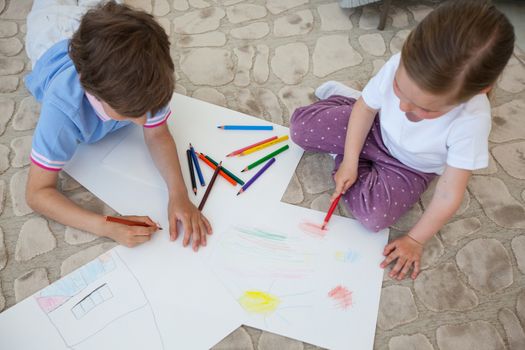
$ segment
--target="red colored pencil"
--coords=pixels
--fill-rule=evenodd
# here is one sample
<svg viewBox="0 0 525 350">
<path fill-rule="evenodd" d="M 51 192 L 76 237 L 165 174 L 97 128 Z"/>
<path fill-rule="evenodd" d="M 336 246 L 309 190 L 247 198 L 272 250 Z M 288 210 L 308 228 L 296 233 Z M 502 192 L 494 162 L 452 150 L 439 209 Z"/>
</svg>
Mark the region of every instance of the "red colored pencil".
<svg viewBox="0 0 525 350">
<path fill-rule="evenodd" d="M 335 198 L 337 199 L 334 199 L 324 219 L 323 225 L 321 227 L 322 230 L 324 230 L 337 206 L 341 197 L 341 193 L 340 195 Z"/>
<path fill-rule="evenodd" d="M 130 220 L 117 217 L 110 216 L 106 216 L 105 219 L 108 222 L 113 222 L 123 224 L 130 226 L 132 226 L 151 227 L 152 226 L 148 224 L 143 222 L 135 221 Z M 156 227 L 160 230 L 162 230 L 162 228 L 158 226 Z"/>
<path fill-rule="evenodd" d="M 218 167 L 215 165 L 209 160 L 201 153 L 197 153 L 197 155 L 199 158 L 200 159 L 213 169 L 215 170 Z M 237 182 L 233 179 L 227 174 L 222 170 L 222 166 L 219 174 L 234 186 L 237 186 Z"/>
<path fill-rule="evenodd" d="M 228 154 L 226 157 L 230 157 L 236 155 L 237 155 L 248 149 L 255 147 L 273 140 L 278 138 L 276 137 L 278 136 L 274 136 L 256 143 L 242 148 L 234 151 Z"/>
</svg>

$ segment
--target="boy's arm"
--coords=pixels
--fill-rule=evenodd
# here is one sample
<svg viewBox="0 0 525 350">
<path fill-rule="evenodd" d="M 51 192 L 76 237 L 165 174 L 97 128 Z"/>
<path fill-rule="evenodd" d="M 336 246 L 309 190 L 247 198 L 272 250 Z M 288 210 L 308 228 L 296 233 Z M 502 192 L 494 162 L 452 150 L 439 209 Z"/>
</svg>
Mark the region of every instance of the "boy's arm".
<svg viewBox="0 0 525 350">
<path fill-rule="evenodd" d="M 212 232 L 210 223 L 191 202 L 188 196 L 188 191 L 184 182 L 178 157 L 176 145 L 166 123 L 152 128 L 144 128 L 144 133 L 145 141 L 156 166 L 167 184 L 169 195 L 169 208 L 168 208 L 170 231 L 170 236 L 173 241 L 178 237 L 177 219 L 183 223 L 184 233 L 183 246 L 188 245 L 191 236 L 193 243 L 192 245 L 194 250 L 198 249 L 199 245 L 206 245 L 206 235 Z"/>
<path fill-rule="evenodd" d="M 131 247 L 149 240 L 150 236 L 156 229 L 156 224 L 146 217 L 127 217 L 136 221 L 146 222 L 152 227 L 131 227 L 114 223 L 106 222 L 104 216 L 85 209 L 77 205 L 58 191 L 56 187 L 58 175 L 58 172 L 45 170 L 32 163 L 30 167 L 26 191 L 26 202 L 32 209 L 41 214 L 65 225 L 93 233 L 100 236 L 106 236 L 126 246 Z"/>
<path fill-rule="evenodd" d="M 394 278 L 403 279 L 413 265 L 413 271 L 410 277 L 414 278 L 418 275 L 420 267 L 420 261 L 423 245 L 429 240 L 444 226 L 457 210 L 461 204 L 468 181 L 471 175 L 471 171 L 452 167 L 447 165 L 444 172 L 440 177 L 430 204 L 414 227 L 409 231 L 407 235 L 393 241 L 385 247 L 383 254 L 387 256 L 380 266 L 384 268 L 393 261 L 397 259 L 396 263 L 389 275 Z"/>
</svg>

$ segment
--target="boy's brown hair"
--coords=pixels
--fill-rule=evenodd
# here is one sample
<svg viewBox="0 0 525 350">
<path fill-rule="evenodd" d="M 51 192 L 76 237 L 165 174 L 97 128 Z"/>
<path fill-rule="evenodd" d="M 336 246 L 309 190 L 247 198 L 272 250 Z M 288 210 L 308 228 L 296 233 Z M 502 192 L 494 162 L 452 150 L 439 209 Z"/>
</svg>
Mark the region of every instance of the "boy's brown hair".
<svg viewBox="0 0 525 350">
<path fill-rule="evenodd" d="M 80 81 L 85 90 L 107 103 L 118 113 L 126 117 L 140 117 L 150 110 L 152 114 L 169 103 L 174 89 L 174 67 L 169 50 L 170 45 L 168 37 L 163 29 L 150 14 L 110 1 L 87 12 L 82 18 L 79 28 L 74 34 L 69 45 L 69 53 L 80 76 Z"/>
<path fill-rule="evenodd" d="M 410 33 L 402 48 L 401 61 L 411 79 L 423 90 L 439 95 L 455 92 L 454 103 L 464 102 L 494 84 L 509 60 L 514 48 L 514 30 L 507 18 L 489 1 L 483 0 L 451 0 L 441 5 L 423 19 L 421 23 Z"/>
</svg>

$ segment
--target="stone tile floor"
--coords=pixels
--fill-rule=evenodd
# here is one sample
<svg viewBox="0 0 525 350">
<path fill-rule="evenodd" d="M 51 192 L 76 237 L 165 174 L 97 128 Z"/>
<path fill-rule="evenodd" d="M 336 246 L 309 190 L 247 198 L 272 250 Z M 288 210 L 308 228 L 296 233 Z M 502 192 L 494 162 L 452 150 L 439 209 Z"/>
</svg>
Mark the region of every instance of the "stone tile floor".
<svg viewBox="0 0 525 350">
<path fill-rule="evenodd" d="M 154 14 L 172 38 L 172 53 L 177 69 L 177 92 L 286 125 L 294 108 L 313 102 L 313 89 L 325 80 L 338 80 L 360 89 L 393 53 L 398 52 L 409 31 L 436 5 L 436 1 L 394 1 L 385 30 L 377 31 L 380 3 L 353 10 L 341 10 L 334 1 L 297 0 L 126 0 L 131 4 Z M 416 280 L 395 281 L 384 277 L 375 344 L 375 349 L 507 349 L 525 349 L 525 117 L 525 54 L 516 47 L 516 51 L 493 93 L 493 129 L 490 137 L 491 161 L 489 168 L 477 172 L 470 182 L 462 207 L 457 214 L 426 247 L 423 262 L 424 270 Z M 23 49 L 26 28 L 25 18 L 32 4 L 32 0 L 0 0 L 0 310 L 5 309 L 114 246 L 113 242 L 64 226 L 33 213 L 24 202 L 31 139 L 40 108 L 26 90 L 22 79 L 31 67 Z M 326 209 L 333 183 L 330 177 L 333 161 L 328 155 L 305 154 L 283 199 L 290 203 L 317 209 Z M 310 345 L 247 327 L 241 327 L 217 345 L 215 349 L 315 349 Z M 59 187 L 72 199 L 94 210 L 111 213 L 110 209 L 65 174 L 61 174 Z M 393 227 L 391 237 L 403 234 L 418 218 L 428 203 L 432 192 L 432 187 L 417 205 Z M 340 207 L 340 214 L 349 215 Z"/>
</svg>

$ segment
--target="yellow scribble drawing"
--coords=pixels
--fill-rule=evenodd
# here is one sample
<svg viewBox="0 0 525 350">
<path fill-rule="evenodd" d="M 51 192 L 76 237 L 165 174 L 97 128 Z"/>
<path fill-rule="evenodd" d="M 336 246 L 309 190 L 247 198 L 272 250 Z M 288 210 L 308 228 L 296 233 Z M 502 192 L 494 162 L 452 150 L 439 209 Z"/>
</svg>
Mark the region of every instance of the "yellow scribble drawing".
<svg viewBox="0 0 525 350">
<path fill-rule="evenodd" d="M 249 291 L 245 291 L 244 293 L 238 300 L 242 307 L 247 311 L 252 313 L 265 314 L 271 313 L 275 311 L 280 303 L 279 298 L 269 293 L 253 290 Z"/>
</svg>

